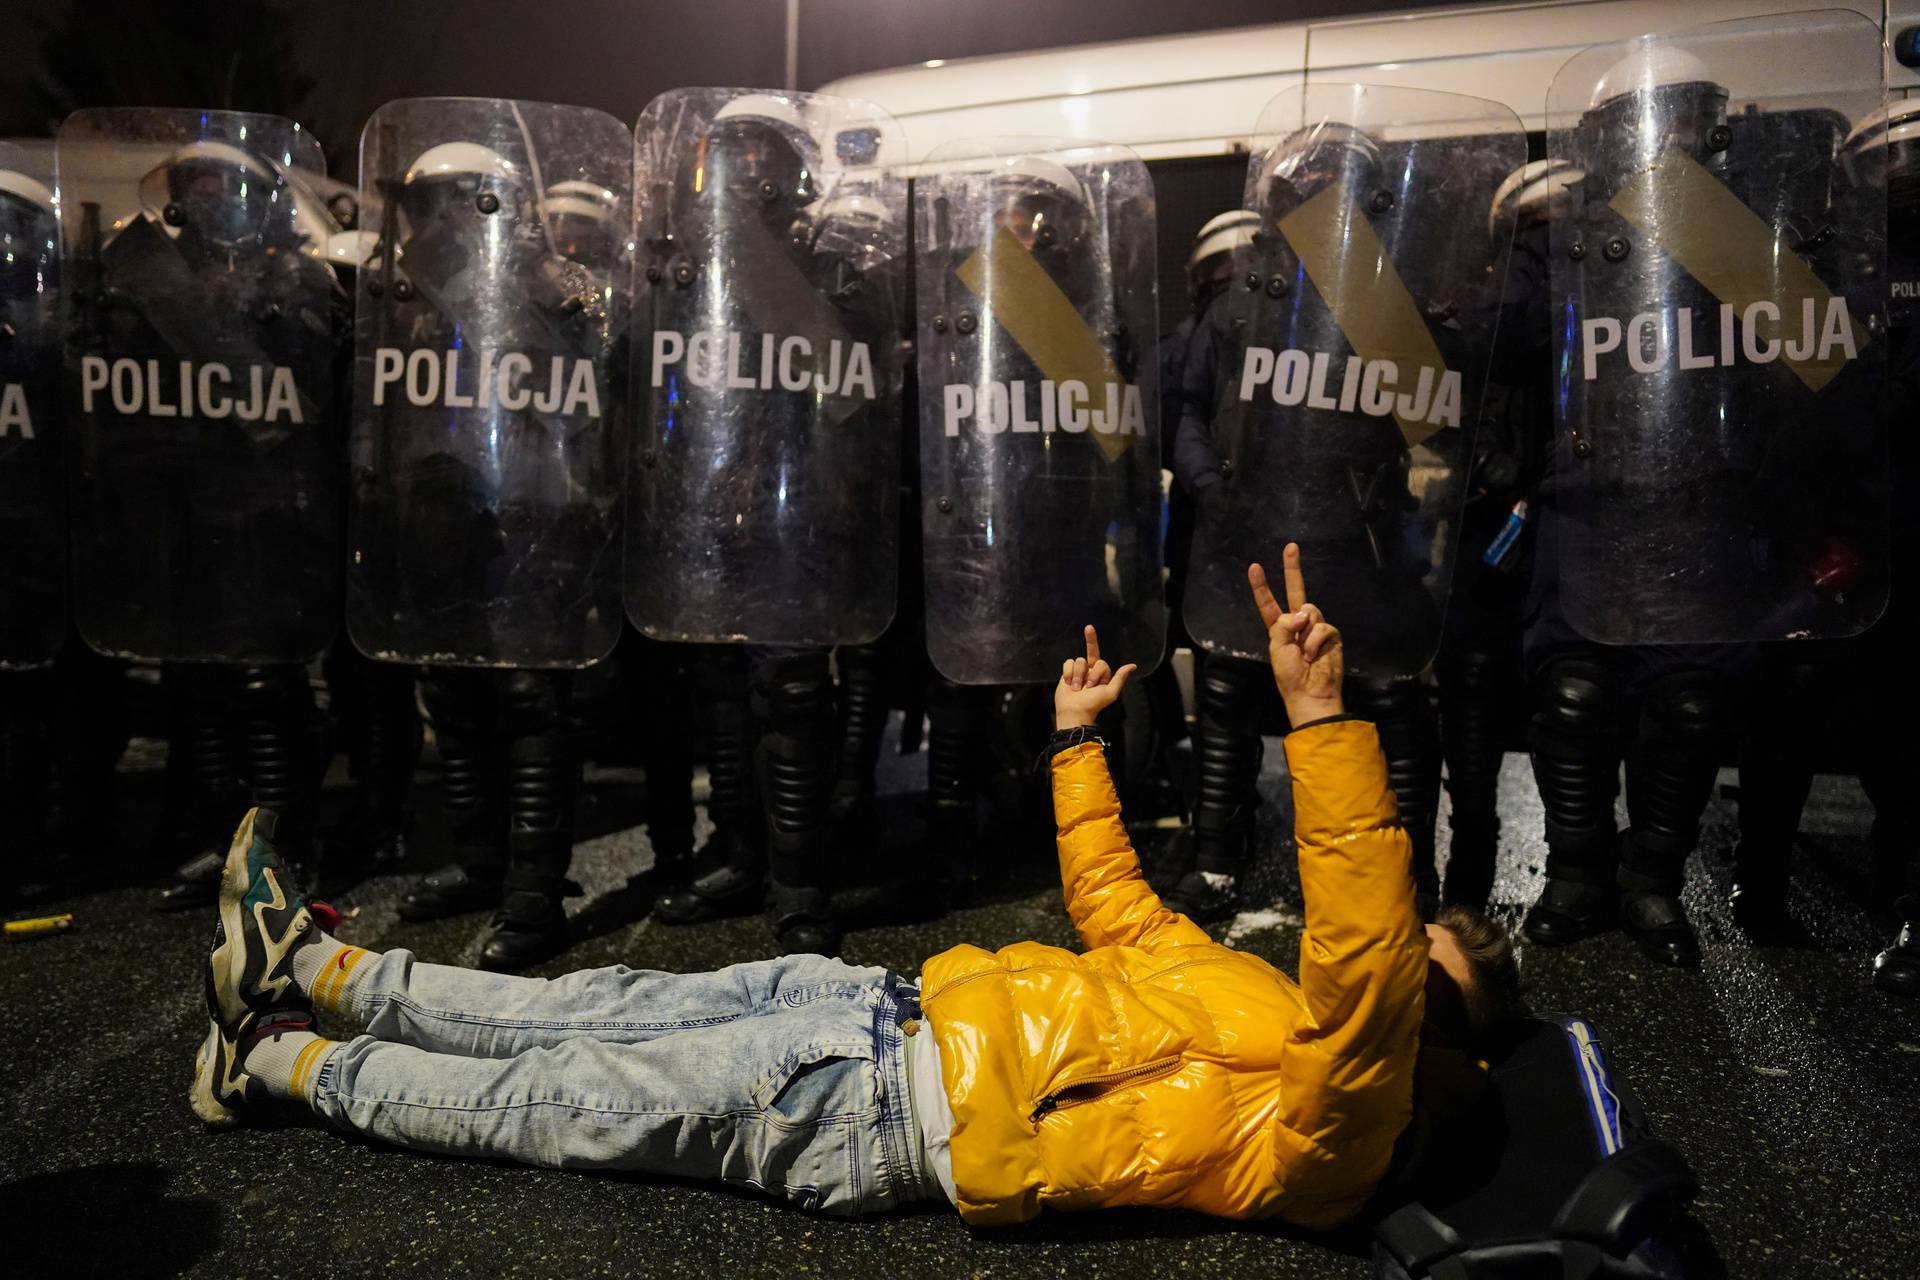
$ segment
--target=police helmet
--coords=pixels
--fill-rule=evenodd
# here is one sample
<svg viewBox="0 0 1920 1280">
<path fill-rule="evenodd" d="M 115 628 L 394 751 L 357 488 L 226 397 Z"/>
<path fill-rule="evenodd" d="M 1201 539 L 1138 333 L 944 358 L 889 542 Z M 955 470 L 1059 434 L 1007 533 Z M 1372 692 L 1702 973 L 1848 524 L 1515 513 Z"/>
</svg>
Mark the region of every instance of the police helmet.
<svg viewBox="0 0 1920 1280">
<path fill-rule="evenodd" d="M 519 167 L 492 149 L 481 144 L 463 141 L 438 144 L 421 153 L 405 172 L 399 194 L 401 205 L 411 218 L 420 220 L 456 214 L 466 208 L 487 218 L 504 213 L 517 222 L 524 214 L 525 184 Z"/>
<path fill-rule="evenodd" d="M 1251 244 L 1259 227 L 1259 215 L 1252 210 L 1234 209 L 1219 214 L 1208 220 L 1195 236 L 1186 264 L 1186 271 L 1190 294 L 1198 295 L 1210 277 L 1215 274 L 1222 263 L 1229 260 L 1235 252 Z"/>
<path fill-rule="evenodd" d="M 1570 190 L 1584 178 L 1584 173 L 1560 157 L 1526 163 L 1510 173 L 1496 190 L 1488 211 L 1488 237 L 1497 243 L 1519 228 L 1554 219 L 1566 210 Z"/>
<path fill-rule="evenodd" d="M 1375 183 L 1380 167 L 1380 147 L 1369 134 L 1351 125 L 1333 121 L 1321 121 L 1297 130 L 1269 149 L 1261 165 L 1260 190 L 1266 199 L 1268 216 L 1276 221 L 1322 190 L 1337 185 L 1360 190 Z"/>
<path fill-rule="evenodd" d="M 1581 125 L 1581 151 L 1589 169 L 1619 175 L 1643 168 L 1662 152 L 1676 147 L 1713 168 L 1722 166 L 1731 135 L 1726 131 L 1728 94 L 1702 59 L 1686 49 L 1644 38 L 1605 71 L 1595 84 Z"/>
<path fill-rule="evenodd" d="M 198 141 L 176 151 L 139 181 L 138 194 L 144 211 L 176 234 L 188 234 L 227 249 L 297 242 L 295 201 L 283 174 L 263 158 L 226 142 Z"/>
<path fill-rule="evenodd" d="M 821 147 L 796 106 L 785 98 L 770 94 L 751 94 L 730 101 L 715 114 L 702 147 L 698 149 L 692 183 L 695 195 L 723 191 L 730 199 L 761 203 L 771 210 L 795 211 L 819 197 Z"/>
</svg>

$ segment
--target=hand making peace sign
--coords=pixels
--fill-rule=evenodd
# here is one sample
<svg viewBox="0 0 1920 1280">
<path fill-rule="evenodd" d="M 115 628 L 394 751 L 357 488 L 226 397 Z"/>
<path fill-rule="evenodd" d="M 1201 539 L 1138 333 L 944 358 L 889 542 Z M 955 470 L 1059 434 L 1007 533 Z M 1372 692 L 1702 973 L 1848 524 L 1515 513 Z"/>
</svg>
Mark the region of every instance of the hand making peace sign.
<svg viewBox="0 0 1920 1280">
<path fill-rule="evenodd" d="M 1288 543 L 1283 554 L 1287 607 L 1284 612 L 1271 590 L 1261 564 L 1251 564 L 1247 572 L 1255 603 L 1268 632 L 1270 665 L 1293 726 L 1343 713 L 1342 686 L 1344 670 L 1340 632 L 1326 621 L 1319 608 L 1308 602 L 1298 544 Z"/>
</svg>

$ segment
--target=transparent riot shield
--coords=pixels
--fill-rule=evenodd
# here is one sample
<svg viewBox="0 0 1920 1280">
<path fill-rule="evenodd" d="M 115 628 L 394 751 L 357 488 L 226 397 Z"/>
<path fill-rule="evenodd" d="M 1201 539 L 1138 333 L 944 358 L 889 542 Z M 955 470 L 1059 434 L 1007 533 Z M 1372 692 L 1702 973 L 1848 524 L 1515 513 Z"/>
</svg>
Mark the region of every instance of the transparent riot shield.
<svg viewBox="0 0 1920 1280">
<path fill-rule="evenodd" d="M 949 679 L 966 684 L 1028 683 L 1057 680 L 1061 660 L 1080 651 L 1082 626 L 1097 625 L 1105 657 L 1150 671 L 1162 655 L 1166 622 L 1162 565 L 1159 396 L 1149 384 L 1157 319 L 1153 187 L 1143 164 L 1125 148 L 1040 138 L 951 143 L 935 150 L 917 178 L 915 231 L 922 529 L 928 646 L 933 663 Z"/>
<path fill-rule="evenodd" d="M 339 624 L 341 427 L 335 397 L 349 302 L 321 255 L 327 230 L 299 195 L 299 174 L 325 171 L 317 143 L 298 124 L 276 117 L 200 110 L 102 109 L 76 112 L 58 130 L 56 156 L 65 245 L 65 392 L 75 441 L 72 510 L 73 597 L 77 625 L 89 645 L 111 655 L 169 661 L 302 661 L 326 647 Z"/>
<path fill-rule="evenodd" d="M 626 563 L 628 616 L 648 635 L 667 640 L 825 645 L 869 642 L 884 630 L 895 610 L 899 519 L 901 320 L 905 243 L 905 184 L 895 168 L 905 149 L 896 123 L 871 104 L 824 95 L 683 88 L 650 102 L 636 129 L 640 224 L 635 384 L 643 406 L 635 432 Z"/>
<path fill-rule="evenodd" d="M 357 275 L 347 625 L 357 647 L 374 658 L 447 665 L 566 669 L 588 666 L 610 653 L 619 633 L 620 404 L 628 297 L 631 137 L 621 121 L 589 109 L 530 102 L 467 98 L 400 100 L 381 107 L 362 134 L 361 181 L 379 240 Z"/>
<path fill-rule="evenodd" d="M 1207 444 L 1218 455 L 1218 481 L 1202 487 L 1183 615 L 1188 631 L 1207 650 L 1265 661 L 1268 642 L 1246 583 L 1249 563 L 1277 566 L 1289 541 L 1300 545 L 1311 597 L 1343 632 L 1348 670 L 1387 677 L 1419 672 L 1437 652 L 1510 237 L 1487 233 L 1487 210 L 1503 179 L 1526 159 L 1520 121 L 1502 104 L 1456 94 L 1352 84 L 1292 88 L 1276 97 L 1261 117 L 1244 202 L 1261 220 L 1252 244 L 1239 252 L 1230 300 L 1232 342 L 1220 355 Z"/>
<path fill-rule="evenodd" d="M 1879 29 L 1858 15 L 1822 11 L 1730 22 L 1588 49 L 1567 63 L 1549 91 L 1549 151 L 1585 173 L 1552 236 L 1557 428 L 1552 500 L 1564 517 L 1553 573 L 1564 618 L 1589 639 L 1616 644 L 1715 642 L 1849 635 L 1873 623 L 1887 599 L 1887 472 L 1877 402 L 1886 345 L 1882 297 L 1887 193 L 1870 167 L 1849 178 L 1839 155 L 1851 128 L 1883 105 Z"/>
<path fill-rule="evenodd" d="M 58 303 L 60 236 L 53 192 L 54 169 L 51 143 L 0 141 L 0 671 L 48 666 L 64 641 L 67 613 L 66 539 L 59 385 L 61 358 Z"/>
</svg>

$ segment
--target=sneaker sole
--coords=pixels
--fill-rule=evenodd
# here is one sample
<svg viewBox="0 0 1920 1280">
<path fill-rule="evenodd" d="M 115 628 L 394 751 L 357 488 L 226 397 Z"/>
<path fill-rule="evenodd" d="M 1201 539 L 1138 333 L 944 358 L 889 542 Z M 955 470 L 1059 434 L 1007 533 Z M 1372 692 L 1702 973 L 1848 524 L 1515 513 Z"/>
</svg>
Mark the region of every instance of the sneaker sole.
<svg viewBox="0 0 1920 1280">
<path fill-rule="evenodd" d="M 195 1115 L 210 1128 L 222 1129 L 237 1127 L 241 1118 L 218 1099 L 214 1085 L 214 1075 L 219 1054 L 222 1031 L 220 1024 L 210 1020 L 209 1030 L 196 1051 L 193 1080 L 189 1093 L 189 1101 Z"/>
<path fill-rule="evenodd" d="M 236 831 L 220 876 L 218 909 L 223 938 L 209 953 L 209 1013 L 218 1021 L 229 1026 L 238 1022 L 255 1004 L 283 999 L 293 990 L 290 978 L 282 991 L 254 993 L 252 1002 L 241 986 L 246 958 L 246 940 L 254 926 L 246 911 L 246 899 L 251 883 L 248 860 L 253 841 L 255 811 L 250 810 Z M 269 879 L 277 896 L 276 908 L 290 900 L 273 867 L 262 872 Z M 298 937 L 305 932 L 304 925 L 288 929 L 288 937 Z"/>
</svg>

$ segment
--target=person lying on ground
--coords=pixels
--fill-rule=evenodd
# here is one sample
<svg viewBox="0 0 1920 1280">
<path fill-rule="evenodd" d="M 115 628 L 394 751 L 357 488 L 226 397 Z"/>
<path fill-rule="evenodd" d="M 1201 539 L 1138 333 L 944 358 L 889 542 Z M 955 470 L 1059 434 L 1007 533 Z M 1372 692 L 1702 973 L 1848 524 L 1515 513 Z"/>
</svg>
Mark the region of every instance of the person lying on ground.
<svg viewBox="0 0 1920 1280">
<path fill-rule="evenodd" d="M 1083 655 L 1063 662 L 1050 764 L 1064 902 L 1085 950 L 1022 942 L 994 951 L 962 945 L 925 961 L 920 979 L 800 954 L 691 975 L 608 967 L 545 980 L 425 964 L 403 949 L 375 954 L 335 937 L 338 916 L 301 896 L 272 850 L 272 815 L 255 810 L 241 825 L 225 864 L 215 939 L 205 974 L 212 1023 L 196 1057 L 191 1105 L 210 1126 L 231 1126 L 268 1105 L 302 1107 L 330 1125 L 420 1152 L 714 1179 L 836 1215 L 882 1211 L 916 1200 L 945 1200 L 975 1226 L 1016 1222 L 1052 1210 L 1152 1204 L 1325 1228 L 1355 1217 L 1381 1182 L 1415 1111 L 1415 1066 L 1432 1046 L 1468 1047 L 1512 999 L 1516 975 L 1499 929 L 1465 913 L 1424 929 L 1416 913 L 1409 857 L 1374 726 L 1343 713 L 1341 635 L 1307 599 L 1297 547 L 1286 548 L 1284 610 L 1255 564 L 1248 578 L 1269 633 L 1272 670 L 1294 728 L 1286 740 L 1305 913 L 1298 982 L 1165 908 L 1140 875 L 1094 723 L 1135 670 L 1109 667 L 1089 626 Z M 315 1033 L 316 1008 L 364 1028 L 344 1043 Z"/>
</svg>

